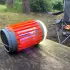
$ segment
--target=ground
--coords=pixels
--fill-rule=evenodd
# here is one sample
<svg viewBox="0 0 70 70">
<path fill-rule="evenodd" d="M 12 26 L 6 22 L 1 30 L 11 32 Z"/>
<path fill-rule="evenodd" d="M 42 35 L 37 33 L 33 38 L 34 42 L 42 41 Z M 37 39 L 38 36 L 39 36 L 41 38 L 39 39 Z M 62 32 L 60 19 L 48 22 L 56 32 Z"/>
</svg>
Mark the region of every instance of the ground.
<svg viewBox="0 0 70 70">
<path fill-rule="evenodd" d="M 56 32 L 55 23 L 56 25 L 55 21 L 58 19 L 59 19 L 63 18 L 63 14 L 61 15 L 59 15 L 55 16 L 44 13 L 33 13 L 27 14 L 17 13 L 5 12 L 1 12 L 0 15 L 0 28 L 3 28 L 11 24 L 14 24 L 18 22 L 22 22 L 23 21 L 32 19 L 37 20 L 42 20 L 40 21 L 44 22 L 45 26 L 46 25 L 48 32 L 47 38 L 56 42 L 58 42 Z M 70 40 L 68 40 L 68 42 L 67 40 L 65 44 L 64 42 L 64 45 L 70 46 L 70 42 L 69 44 Z"/>
<path fill-rule="evenodd" d="M 60 19 L 64 16 L 62 15 L 54 16 L 46 14 L 47 13 L 37 13 L 23 14 L 19 13 L 18 15 L 18 13 L 14 13 L 6 12 L 5 13 L 3 12 L 1 13 L 0 14 L 0 28 L 3 28 L 11 24 L 17 23 L 18 22 L 22 22 L 23 21 L 32 19 L 37 20 L 42 20 L 40 21 L 44 22 L 45 26 L 46 25 L 48 32 L 47 38 L 54 41 L 58 42 L 56 32 L 55 25 L 55 21 L 56 19 Z"/>
</svg>

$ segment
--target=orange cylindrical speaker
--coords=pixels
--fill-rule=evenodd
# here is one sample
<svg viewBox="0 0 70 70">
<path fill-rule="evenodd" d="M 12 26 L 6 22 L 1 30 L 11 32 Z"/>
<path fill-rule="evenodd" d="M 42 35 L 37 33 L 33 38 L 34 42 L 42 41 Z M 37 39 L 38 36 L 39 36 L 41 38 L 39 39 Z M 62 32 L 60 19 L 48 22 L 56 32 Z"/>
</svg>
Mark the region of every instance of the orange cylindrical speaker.
<svg viewBox="0 0 70 70">
<path fill-rule="evenodd" d="M 27 20 L 29 21 L 22 22 L 15 24 L 9 26 L 1 30 L 1 37 L 3 45 L 4 45 L 7 52 L 21 51 L 22 50 L 30 47 L 39 43 L 43 40 L 46 39 L 47 34 L 47 30 L 45 25 L 44 24 L 44 23 L 39 20 Z"/>
</svg>

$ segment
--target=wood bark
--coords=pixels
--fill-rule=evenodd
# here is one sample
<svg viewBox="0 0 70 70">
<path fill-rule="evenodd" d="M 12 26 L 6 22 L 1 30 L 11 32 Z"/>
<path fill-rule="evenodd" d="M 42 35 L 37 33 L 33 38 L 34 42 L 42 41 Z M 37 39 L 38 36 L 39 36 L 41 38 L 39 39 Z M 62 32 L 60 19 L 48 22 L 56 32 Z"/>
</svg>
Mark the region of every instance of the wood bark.
<svg viewBox="0 0 70 70">
<path fill-rule="evenodd" d="M 22 8 L 24 13 L 30 13 L 30 9 L 29 2 L 28 0 L 22 0 Z"/>
<path fill-rule="evenodd" d="M 10 8 L 13 6 L 13 0 L 7 0 L 7 7 Z"/>
</svg>

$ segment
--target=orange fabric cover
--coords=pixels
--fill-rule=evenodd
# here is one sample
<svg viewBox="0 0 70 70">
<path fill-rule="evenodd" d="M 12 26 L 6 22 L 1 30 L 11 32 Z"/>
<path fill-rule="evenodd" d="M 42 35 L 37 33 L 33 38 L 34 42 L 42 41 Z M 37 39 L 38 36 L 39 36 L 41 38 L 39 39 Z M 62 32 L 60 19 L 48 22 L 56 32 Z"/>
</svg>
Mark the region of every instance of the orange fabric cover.
<svg viewBox="0 0 70 70">
<path fill-rule="evenodd" d="M 12 25 L 11 25 L 6 28 L 10 31 L 12 31 L 13 30 L 16 36 L 18 48 L 17 47 L 17 51 L 21 51 L 21 50 L 32 46 L 39 43 L 42 39 L 43 35 L 42 33 L 42 29 L 39 24 L 35 21 L 34 20 L 30 20 L 28 21 L 22 22 Z"/>
</svg>

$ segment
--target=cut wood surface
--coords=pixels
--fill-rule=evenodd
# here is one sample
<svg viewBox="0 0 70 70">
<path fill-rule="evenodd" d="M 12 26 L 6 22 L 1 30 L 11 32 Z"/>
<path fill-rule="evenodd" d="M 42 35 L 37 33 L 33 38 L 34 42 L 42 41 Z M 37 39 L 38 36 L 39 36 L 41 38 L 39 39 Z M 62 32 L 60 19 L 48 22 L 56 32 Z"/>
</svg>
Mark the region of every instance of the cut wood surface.
<svg viewBox="0 0 70 70">
<path fill-rule="evenodd" d="M 16 53 L 11 55 L 7 53 L 6 52 L 4 49 L 2 44 L 1 43 L 0 54 L 0 70 L 70 70 L 70 48 L 66 46 L 62 45 L 47 39 L 47 40 L 42 41 L 40 44 L 28 49 L 21 51 L 23 52 Z"/>
</svg>

